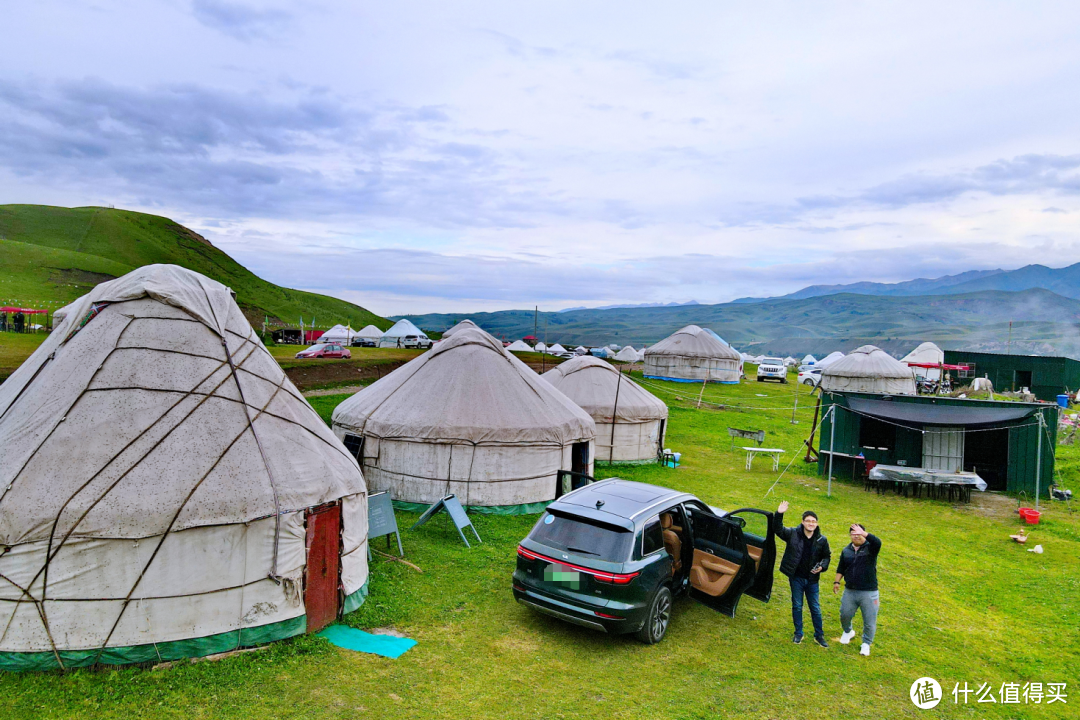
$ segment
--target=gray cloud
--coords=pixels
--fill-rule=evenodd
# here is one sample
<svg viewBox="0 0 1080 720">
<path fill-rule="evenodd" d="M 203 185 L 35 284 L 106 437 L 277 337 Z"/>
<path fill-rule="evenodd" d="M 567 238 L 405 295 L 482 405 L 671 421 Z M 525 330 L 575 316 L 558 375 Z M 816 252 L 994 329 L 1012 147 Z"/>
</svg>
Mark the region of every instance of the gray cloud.
<svg viewBox="0 0 1080 720">
<path fill-rule="evenodd" d="M 279 9 L 265 9 L 234 2 L 224 2 L 220 0 L 191 0 L 192 13 L 196 20 L 205 26 L 221 32 L 238 40 L 269 39 L 279 37 L 291 24 L 293 17 L 290 13 Z"/>
</svg>

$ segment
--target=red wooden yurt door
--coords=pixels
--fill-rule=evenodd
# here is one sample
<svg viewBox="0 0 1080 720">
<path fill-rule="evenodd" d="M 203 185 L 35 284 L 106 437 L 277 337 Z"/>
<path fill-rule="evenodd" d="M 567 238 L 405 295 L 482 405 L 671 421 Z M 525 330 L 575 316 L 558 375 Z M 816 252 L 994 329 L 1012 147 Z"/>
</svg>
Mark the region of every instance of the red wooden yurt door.
<svg viewBox="0 0 1080 720">
<path fill-rule="evenodd" d="M 306 511 L 306 522 L 307 565 L 304 592 L 304 599 L 307 621 L 307 633 L 315 632 L 335 621 L 339 611 L 341 506 L 335 505 Z"/>
</svg>

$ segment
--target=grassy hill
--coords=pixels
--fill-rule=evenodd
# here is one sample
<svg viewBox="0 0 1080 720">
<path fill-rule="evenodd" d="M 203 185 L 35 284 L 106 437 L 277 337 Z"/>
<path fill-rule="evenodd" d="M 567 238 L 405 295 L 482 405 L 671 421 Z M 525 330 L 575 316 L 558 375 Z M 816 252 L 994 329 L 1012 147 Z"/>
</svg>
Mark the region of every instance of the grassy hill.
<svg viewBox="0 0 1080 720">
<path fill-rule="evenodd" d="M 636 345 L 654 343 L 689 323 L 709 327 L 740 349 L 758 353 L 822 352 L 822 348 L 848 350 L 868 342 L 884 345 L 891 352 L 903 354 L 922 341 L 931 340 L 944 347 L 1004 351 L 1009 344 L 1009 325 L 1012 321 L 1011 349 L 1015 352 L 1080 354 L 1080 302 L 1040 288 L 1017 292 L 987 291 L 958 295 L 891 297 L 844 294 L 808 299 L 668 307 L 585 310 L 540 314 L 538 336 L 549 343 L 597 345 L 611 343 Z M 530 309 L 490 313 L 413 315 L 409 319 L 425 328 L 444 329 L 467 316 L 495 335 L 516 338 L 533 333 L 533 313 Z"/>
<path fill-rule="evenodd" d="M 192 269 L 231 287 L 236 292 L 238 302 L 253 324 L 261 324 L 264 316 L 290 324 L 315 317 L 320 326 L 348 322 L 359 328 L 371 323 L 385 330 L 392 323 L 361 307 L 339 299 L 277 286 L 256 276 L 202 236 L 167 218 L 130 211 L 95 207 L 69 208 L 29 205 L 0 205 L 0 303 L 57 309 L 89 291 L 95 285 L 147 264 L 170 263 Z"/>
</svg>

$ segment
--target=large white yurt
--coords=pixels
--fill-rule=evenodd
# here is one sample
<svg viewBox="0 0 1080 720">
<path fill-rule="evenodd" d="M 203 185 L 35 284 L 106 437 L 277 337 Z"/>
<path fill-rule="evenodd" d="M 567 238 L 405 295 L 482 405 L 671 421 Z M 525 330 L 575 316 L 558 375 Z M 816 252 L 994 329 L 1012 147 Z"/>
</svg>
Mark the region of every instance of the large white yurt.
<svg viewBox="0 0 1080 720">
<path fill-rule="evenodd" d="M 899 361 L 903 363 L 934 364 L 944 364 L 944 354 L 942 349 L 932 342 L 923 342 Z M 912 369 L 917 376 L 926 378 L 930 380 L 936 380 L 940 378 L 941 369 L 916 367 Z"/>
<path fill-rule="evenodd" d="M 581 356 L 567 361 L 541 376 L 588 413 L 596 423 L 596 462 L 629 463 L 657 462 L 663 447 L 668 409 L 664 403 L 606 362 L 595 357 Z"/>
<path fill-rule="evenodd" d="M 740 378 L 740 354 L 697 325 L 690 325 L 646 349 L 644 373 L 645 377 L 686 382 L 700 382 L 705 381 L 727 383 L 737 383 Z"/>
<path fill-rule="evenodd" d="M 843 353 L 839 351 L 835 351 L 815 363 L 815 368 L 824 368 L 845 357 Z"/>
<path fill-rule="evenodd" d="M 356 332 L 356 337 L 362 340 L 373 341 L 377 342 L 382 338 L 383 333 L 380 329 L 373 325 L 368 325 Z"/>
<path fill-rule="evenodd" d="M 400 347 L 404 346 L 404 341 L 407 336 L 418 336 L 416 337 L 427 339 L 427 335 L 407 319 L 402 319 L 396 323 L 382 335 L 379 341 L 379 347 Z"/>
<path fill-rule="evenodd" d="M 322 334 L 319 339 L 319 342 L 326 343 L 335 343 L 347 346 L 351 344 L 352 340 L 357 337 L 357 332 L 345 325 L 337 324 Z"/>
<path fill-rule="evenodd" d="M 533 352 L 533 348 L 522 340 L 516 340 L 506 348 L 510 352 Z"/>
<path fill-rule="evenodd" d="M 33 669 L 160 661 L 222 652 L 316 630 L 361 604 L 368 590 L 366 484 L 356 461 L 304 399 L 258 339 L 226 286 L 175 265 L 150 265 L 100 285 L 69 307 L 62 324 L 0 388 L 0 651 L 0 670 Z"/>
<path fill-rule="evenodd" d="M 820 385 L 822 390 L 895 394 L 916 394 L 913 372 L 910 368 L 875 346 L 865 345 L 854 350 L 843 358 L 833 363 L 822 371 Z"/>
<path fill-rule="evenodd" d="M 592 474 L 595 425 L 587 414 L 504 348 L 491 335 L 474 328 L 465 328 L 442 340 L 437 346 L 341 403 L 333 412 L 333 430 L 348 446 L 357 448 L 369 487 L 374 491 L 389 490 L 396 502 L 428 505 L 453 492 L 463 504 L 481 511 L 508 513 L 536 512 L 555 497 L 559 469 Z"/>
<path fill-rule="evenodd" d="M 621 349 L 614 357 L 614 359 L 623 362 L 628 362 L 633 363 L 638 361 L 638 352 L 633 347 L 628 345 Z"/>
</svg>

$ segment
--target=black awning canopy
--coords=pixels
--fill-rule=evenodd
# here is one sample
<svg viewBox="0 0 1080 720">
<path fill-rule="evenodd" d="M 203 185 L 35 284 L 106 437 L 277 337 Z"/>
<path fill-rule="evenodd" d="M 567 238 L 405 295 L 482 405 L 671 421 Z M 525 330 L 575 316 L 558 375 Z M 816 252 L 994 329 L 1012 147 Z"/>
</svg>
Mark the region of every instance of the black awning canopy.
<svg viewBox="0 0 1080 720">
<path fill-rule="evenodd" d="M 906 424 L 960 426 L 989 425 L 1019 420 L 1030 416 L 1036 412 L 1038 408 L 1027 406 L 1007 407 L 988 407 L 980 405 L 952 405 L 864 399 L 860 398 L 848 398 L 848 406 L 852 411 L 873 417 Z"/>
</svg>

